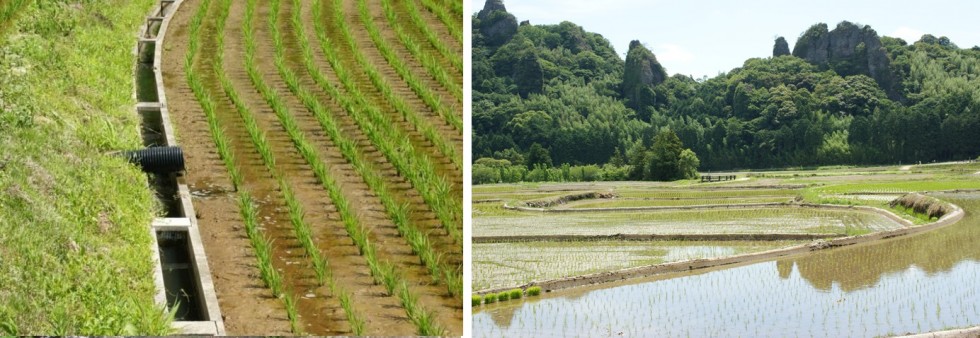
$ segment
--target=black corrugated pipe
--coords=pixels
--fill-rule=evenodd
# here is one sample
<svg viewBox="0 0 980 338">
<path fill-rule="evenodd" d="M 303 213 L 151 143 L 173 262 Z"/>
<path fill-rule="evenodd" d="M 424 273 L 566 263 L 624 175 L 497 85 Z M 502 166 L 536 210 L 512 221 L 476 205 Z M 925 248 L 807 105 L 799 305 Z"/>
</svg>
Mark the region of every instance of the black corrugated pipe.
<svg viewBox="0 0 980 338">
<path fill-rule="evenodd" d="M 140 166 L 144 172 L 159 173 L 167 173 L 180 171 L 184 170 L 184 159 L 181 147 L 152 147 L 146 149 L 130 151 L 123 151 L 120 154 L 128 159 L 130 163 Z"/>
</svg>

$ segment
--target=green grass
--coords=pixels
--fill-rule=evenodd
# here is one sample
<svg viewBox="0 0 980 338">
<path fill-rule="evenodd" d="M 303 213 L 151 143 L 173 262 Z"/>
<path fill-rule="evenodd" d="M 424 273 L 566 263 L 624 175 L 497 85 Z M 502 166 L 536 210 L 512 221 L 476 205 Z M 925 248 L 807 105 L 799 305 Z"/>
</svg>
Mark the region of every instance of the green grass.
<svg viewBox="0 0 980 338">
<path fill-rule="evenodd" d="M 110 151 L 141 148 L 132 94 L 135 34 L 154 1 L 146 0 L 119 2 L 96 0 L 77 7 L 64 3 L 7 0 L 0 4 L 0 57 L 5 63 L 0 69 L 0 160 L 0 250 L 0 335 L 164 335 L 170 333 L 170 316 L 154 303 L 155 291 L 148 225 L 160 209 L 143 173 L 118 158 L 103 154 Z M 97 18 L 111 18 L 112 25 L 106 25 Z"/>
<path fill-rule="evenodd" d="M 523 294 L 522 290 L 516 288 L 508 291 L 510 299 L 514 299 L 514 300 L 522 298 Z"/>
<path fill-rule="evenodd" d="M 4 34 L 5 30 L 9 28 L 15 20 L 17 16 L 23 8 L 28 2 L 27 0 L 0 0 L 0 39 Z"/>
<path fill-rule="evenodd" d="M 484 303 L 487 304 L 491 304 L 496 302 L 497 300 L 497 295 L 492 293 L 484 295 Z"/>
</svg>

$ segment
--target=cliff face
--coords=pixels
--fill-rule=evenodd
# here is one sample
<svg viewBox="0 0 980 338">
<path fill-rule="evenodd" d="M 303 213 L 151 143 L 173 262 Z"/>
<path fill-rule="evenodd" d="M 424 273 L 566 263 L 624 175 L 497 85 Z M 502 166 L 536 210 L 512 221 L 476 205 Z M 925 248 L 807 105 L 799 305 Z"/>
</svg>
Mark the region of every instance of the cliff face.
<svg viewBox="0 0 980 338">
<path fill-rule="evenodd" d="M 790 52 L 787 41 L 782 37 L 778 37 L 775 41 L 773 52 L 773 57 L 776 57 L 786 55 L 790 55 Z"/>
<path fill-rule="evenodd" d="M 644 46 L 637 40 L 633 40 L 630 44 L 625 63 L 623 79 L 623 95 L 627 100 L 627 106 L 642 113 L 646 106 L 653 104 L 652 87 L 665 81 L 667 77 L 667 73 L 651 51 Z"/>
<path fill-rule="evenodd" d="M 832 69 L 842 76 L 863 74 L 873 78 L 888 93 L 890 98 L 894 99 L 898 98 L 895 82 L 895 78 L 890 69 L 890 60 L 886 51 L 882 46 L 879 36 L 869 25 L 861 27 L 849 22 L 843 21 L 833 30 L 828 32 L 828 26 L 823 23 L 812 26 L 801 36 L 794 47 L 792 54 L 818 66 Z"/>
<path fill-rule="evenodd" d="M 515 16 L 507 12 L 502 0 L 487 0 L 483 9 L 476 15 L 480 22 L 478 29 L 485 38 L 488 45 L 493 46 L 499 46 L 507 42 L 516 34 L 518 26 Z"/>
</svg>

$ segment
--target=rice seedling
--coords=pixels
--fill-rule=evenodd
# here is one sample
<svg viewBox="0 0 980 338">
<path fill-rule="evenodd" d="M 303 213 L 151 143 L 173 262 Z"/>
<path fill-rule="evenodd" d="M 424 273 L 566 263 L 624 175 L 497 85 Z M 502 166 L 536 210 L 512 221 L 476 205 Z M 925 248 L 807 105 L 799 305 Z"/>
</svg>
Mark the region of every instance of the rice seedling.
<svg viewBox="0 0 980 338">
<path fill-rule="evenodd" d="M 256 0 L 250 0 L 246 9 L 246 20 L 243 29 L 246 47 L 246 70 L 253 84 L 271 107 L 296 148 L 313 169 L 315 175 L 333 200 L 349 234 L 362 255 L 366 260 L 376 283 L 384 283 L 389 294 L 395 294 L 395 288 L 400 284 L 403 289 L 397 293 L 404 309 L 421 334 L 438 333 L 442 332 L 431 320 L 431 315 L 417 304 L 417 298 L 407 288 L 406 284 L 389 263 L 377 261 L 373 245 L 369 243 L 365 231 L 359 223 L 348 202 L 333 179 L 326 171 L 317 153 L 301 133 L 297 123 L 280 96 L 275 90 L 267 85 L 258 73 L 254 56 L 256 47 L 254 39 L 252 21 L 256 4 Z M 274 43 L 278 51 L 282 46 L 282 39 L 278 32 L 274 13 L 278 13 L 279 1 L 271 1 L 272 10 L 268 22 L 273 32 Z M 278 53 L 275 62 L 281 70 L 285 69 L 282 54 Z M 283 78 L 288 82 L 295 80 L 286 73 Z M 352 327 L 360 324 L 352 323 Z"/>
<path fill-rule="evenodd" d="M 434 322 L 432 312 L 427 311 L 418 305 L 416 296 L 410 292 L 407 284 L 401 280 L 399 288 L 399 298 L 409 318 L 416 326 L 418 334 L 424 336 L 433 336 L 442 335 L 446 332 Z"/>
<path fill-rule="evenodd" d="M 442 177 L 435 174 L 433 165 L 430 159 L 413 151 L 414 147 L 405 135 L 393 129 L 389 121 L 361 99 L 357 101 L 369 108 L 361 111 L 369 113 L 367 117 L 356 114 L 351 115 L 400 173 L 408 179 L 436 214 L 444 228 L 458 243 L 461 239 L 461 234 L 456 224 L 461 220 L 461 205 L 459 200 L 445 197 L 449 194 L 439 194 L 448 190 L 451 185 Z M 321 43 L 321 48 L 328 58 L 347 90 L 355 94 L 354 98 L 360 97 L 356 88 L 349 74 L 337 60 L 336 51 L 326 36 L 321 13 L 317 5 L 313 10 L 318 38 Z M 351 50 L 358 51 L 349 27 L 343 22 L 343 13 L 339 2 L 334 1 L 335 18 Z M 334 97 L 343 100 L 343 95 L 339 95 L 332 87 L 318 81 L 322 88 L 332 93 Z M 355 51 L 355 56 L 370 74 L 369 64 L 361 53 Z"/>
<path fill-rule="evenodd" d="M 293 294 L 292 292 L 285 292 L 281 297 L 285 306 L 287 313 L 287 317 L 289 321 L 292 333 L 298 335 L 302 335 L 302 330 L 298 323 L 298 316 L 297 309 Z"/>
<path fill-rule="evenodd" d="M 477 306 L 481 305 L 483 299 L 482 296 L 478 295 L 472 295 L 471 304 L 473 306 Z"/>
<path fill-rule="evenodd" d="M 541 292 L 541 288 L 538 286 L 532 286 L 527 289 L 527 295 L 530 296 L 539 296 Z"/>
<path fill-rule="evenodd" d="M 435 78 L 440 85 L 451 93 L 460 103 L 462 99 L 462 86 L 455 83 L 449 72 L 446 71 L 432 55 L 423 52 L 418 42 L 406 32 L 400 24 L 400 20 L 388 2 L 381 2 L 390 27 L 392 27 L 404 47 L 409 50 L 410 54 L 420 61 L 429 74 Z M 364 1 L 359 1 L 360 12 L 362 16 L 362 20 L 369 15 L 368 9 Z M 380 32 L 376 26 L 373 30 Z M 368 26 L 369 32 L 373 28 Z M 368 21 L 364 21 L 366 26 Z M 373 20 L 370 25 L 374 25 Z"/>
<path fill-rule="evenodd" d="M 450 61 L 457 73 L 461 76 L 463 68 L 462 65 L 462 55 L 452 52 L 433 30 L 423 21 L 418 7 L 414 1 L 406 1 L 402 3 L 409 15 L 413 28 L 421 32 L 429 43 L 446 59 Z M 389 0 L 384 0 L 382 4 L 389 19 L 393 17 L 388 14 L 391 5 Z M 388 21 L 392 24 L 396 24 L 397 22 Z"/>
<path fill-rule="evenodd" d="M 502 302 L 510 299 L 510 293 L 507 291 L 503 291 L 497 294 L 497 300 Z"/>
<path fill-rule="evenodd" d="M 509 291 L 508 291 L 510 300 L 511 299 L 515 299 L 514 300 L 522 298 L 523 294 L 522 290 L 520 289 L 516 289 L 516 288 Z"/>
<path fill-rule="evenodd" d="M 462 12 L 461 4 L 456 3 L 454 0 L 449 7 L 455 15 L 451 14 L 446 11 L 446 6 L 436 3 L 432 0 L 421 0 L 422 3 L 427 10 L 435 14 L 444 25 L 449 28 L 448 30 L 458 43 L 463 43 L 461 25 L 453 17 L 461 16 Z"/>
<path fill-rule="evenodd" d="M 418 112 L 408 105 L 404 99 L 394 93 L 388 83 L 381 75 L 374 64 L 368 61 L 352 36 L 351 28 L 343 21 L 335 21 L 338 28 L 342 32 L 341 39 L 346 42 L 349 50 L 353 51 L 354 57 L 358 64 L 368 75 L 370 80 L 376 89 L 381 92 L 387 101 L 428 140 L 434 144 L 438 150 L 452 162 L 456 169 L 462 169 L 461 154 L 457 153 L 454 146 L 450 143 Z M 356 86 L 350 73 L 340 62 L 336 45 L 327 37 L 321 20 L 314 21 L 321 49 L 327 56 L 328 60 L 348 92 L 353 94 L 350 101 L 344 105 L 356 104 L 374 115 L 382 116 L 379 108 L 366 100 L 360 89 Z M 434 108 L 446 121 L 458 130 L 462 132 L 462 120 L 454 113 L 443 108 L 438 109 Z M 439 102 L 432 92 L 415 80 L 408 85 L 418 87 L 418 93 L 424 101 L 432 104 Z M 399 72 L 411 76 L 412 72 L 402 63 L 394 65 Z M 318 85 L 336 97 L 335 90 L 331 89 L 322 81 L 315 77 Z M 343 14 L 337 2 L 334 2 L 335 20 L 341 20 Z M 319 6 L 314 6 L 314 17 L 321 17 Z"/>
<path fill-rule="evenodd" d="M 487 304 L 491 304 L 496 302 L 497 300 L 497 295 L 493 293 L 489 293 L 489 294 L 484 295 L 484 303 Z"/>
<path fill-rule="evenodd" d="M 434 111 L 459 130 L 462 130 L 461 118 L 447 107 L 408 67 L 406 63 L 398 57 L 388 42 L 383 39 L 379 30 L 370 20 L 370 16 L 366 13 L 367 9 L 363 2 L 358 2 L 361 15 L 361 19 L 367 29 L 372 41 L 389 64 L 419 97 Z M 350 37 L 351 33 L 345 22 L 341 21 L 341 29 L 346 37 L 348 46 L 353 50 L 357 50 L 356 42 Z M 354 53 L 360 65 L 366 69 L 373 66 L 359 53 Z M 338 13 L 343 13 L 338 1 L 334 0 L 335 20 Z M 383 83 L 382 79 L 371 76 L 372 82 L 379 88 Z"/>
<path fill-rule="evenodd" d="M 447 269 L 433 250 L 426 235 L 410 224 L 408 215 L 409 211 L 407 206 L 397 204 L 392 195 L 387 189 L 381 177 L 377 172 L 366 167 L 362 158 L 351 146 L 342 147 L 342 152 L 355 168 L 372 190 L 376 191 L 380 200 L 396 225 L 400 234 L 407 239 L 414 253 L 418 255 L 421 261 L 429 270 L 436 282 L 441 278 L 445 278 L 451 295 L 455 296 L 461 294 L 461 278 L 451 270 Z M 287 85 L 293 93 L 297 95 L 312 112 L 330 136 L 334 138 L 338 144 L 354 145 L 341 134 L 336 126 L 336 122 L 325 112 L 326 108 L 310 93 L 300 86 L 298 78 L 283 62 L 284 49 L 283 42 L 274 18 L 270 17 L 270 27 L 272 31 L 276 50 L 276 64 Z M 304 37 L 298 36 L 303 52 L 305 63 L 308 68 L 313 67 L 310 48 Z M 295 32 L 301 32 L 299 17 L 299 1 L 294 1 L 292 24 Z M 330 179 L 325 170 L 314 169 L 314 173 L 322 180 Z M 315 163 L 321 163 L 312 152 L 308 157 L 308 162 Z M 291 121 L 283 121 L 283 125 L 291 125 L 296 123 Z M 273 8 L 278 7 L 278 1 L 273 1 Z"/>
</svg>

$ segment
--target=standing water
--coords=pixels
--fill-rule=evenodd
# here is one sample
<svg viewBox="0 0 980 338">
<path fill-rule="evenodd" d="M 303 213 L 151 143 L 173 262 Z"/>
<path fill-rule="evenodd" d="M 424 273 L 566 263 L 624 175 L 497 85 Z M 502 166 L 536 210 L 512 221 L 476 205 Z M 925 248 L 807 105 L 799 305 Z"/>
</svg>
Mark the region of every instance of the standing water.
<svg viewBox="0 0 980 338">
<path fill-rule="evenodd" d="M 980 194 L 945 194 L 939 197 L 961 206 L 967 213 L 962 220 L 950 226 L 922 234 L 719 270 L 659 276 L 601 289 L 573 289 L 537 299 L 507 302 L 475 309 L 473 329 L 475 337 L 524 336 L 744 336 L 865 337 L 924 332 L 980 325 L 980 297 L 976 283 L 980 273 Z"/>
</svg>

